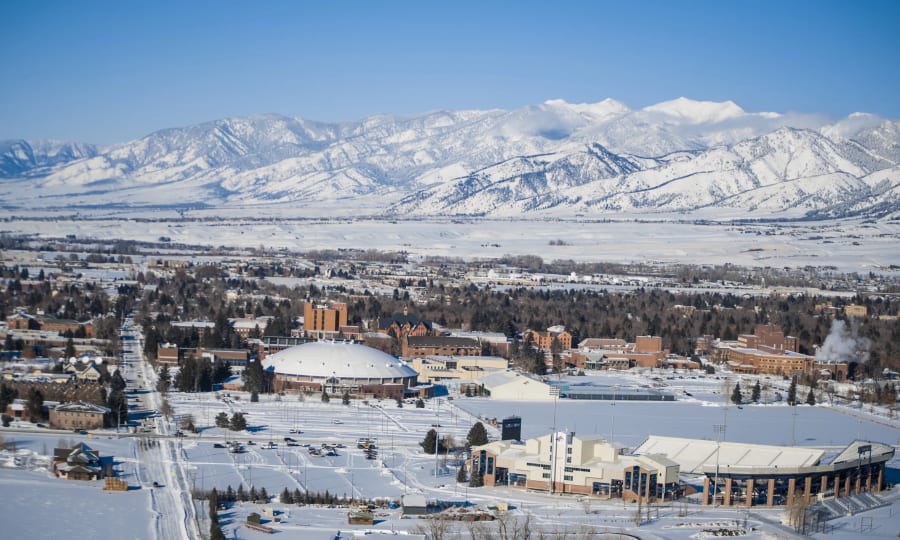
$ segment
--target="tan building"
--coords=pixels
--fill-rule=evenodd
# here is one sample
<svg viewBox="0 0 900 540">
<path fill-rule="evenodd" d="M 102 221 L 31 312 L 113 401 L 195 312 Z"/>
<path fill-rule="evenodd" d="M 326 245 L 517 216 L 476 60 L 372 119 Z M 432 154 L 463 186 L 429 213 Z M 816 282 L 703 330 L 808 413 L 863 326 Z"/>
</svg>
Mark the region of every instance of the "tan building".
<svg viewBox="0 0 900 540">
<path fill-rule="evenodd" d="M 467 469 L 473 473 L 482 475 L 485 486 L 505 486 L 561 493 L 589 495 L 607 499 L 620 498 L 626 501 L 652 501 L 677 498 L 681 493 L 678 477 L 679 467 L 677 463 L 659 455 L 623 455 L 617 446 L 598 435 L 579 437 L 572 433 L 558 432 L 527 440 L 523 445 L 510 441 L 497 441 L 473 448 Z"/>
<path fill-rule="evenodd" d="M 109 408 L 81 401 L 61 404 L 49 410 L 49 423 L 51 428 L 56 429 L 74 430 L 75 429 L 102 429 L 108 422 L 111 410 Z"/>
<path fill-rule="evenodd" d="M 491 356 L 456 356 L 429 355 L 410 358 L 409 365 L 419 374 L 418 383 L 443 383 L 453 381 L 473 381 L 493 371 L 507 369 L 509 362 L 503 358 Z"/>
<path fill-rule="evenodd" d="M 637 336 L 634 343 L 628 343 L 621 339 L 609 339 L 591 338 L 583 340 L 579 345 L 579 349 L 571 353 L 572 364 L 578 369 L 628 369 L 636 367 L 649 368 L 661 367 L 669 351 L 662 348 L 662 338 L 658 336 Z"/>
<path fill-rule="evenodd" d="M 863 318 L 867 316 L 867 308 L 865 305 L 861 305 L 851 304 L 844 307 L 844 312 L 847 317 L 859 318 Z"/>
<path fill-rule="evenodd" d="M 801 373 L 812 373 L 815 367 L 814 357 L 797 352 L 798 346 L 797 338 L 785 335 L 778 327 L 771 325 L 758 325 L 753 334 L 741 334 L 736 341 L 720 341 L 712 345 L 711 355 L 716 362 L 728 364 L 735 372 L 747 374 L 763 374 L 783 376 L 791 376 Z"/>
<path fill-rule="evenodd" d="M 229 319 L 229 323 L 235 333 L 246 339 L 254 336 L 258 337 L 263 335 L 269 323 L 274 318 L 270 316 L 262 316 L 264 317 L 237 318 Z"/>
<path fill-rule="evenodd" d="M 176 344 L 167 343 L 158 344 L 157 351 L 157 363 L 164 365 L 179 365 L 179 349 Z"/>
<path fill-rule="evenodd" d="M 317 305 L 307 302 L 304 306 L 304 330 L 308 336 L 319 338 L 331 338 L 335 337 L 339 334 L 341 327 L 348 326 L 347 304 L 342 302 L 331 302 L 330 305 Z"/>
</svg>

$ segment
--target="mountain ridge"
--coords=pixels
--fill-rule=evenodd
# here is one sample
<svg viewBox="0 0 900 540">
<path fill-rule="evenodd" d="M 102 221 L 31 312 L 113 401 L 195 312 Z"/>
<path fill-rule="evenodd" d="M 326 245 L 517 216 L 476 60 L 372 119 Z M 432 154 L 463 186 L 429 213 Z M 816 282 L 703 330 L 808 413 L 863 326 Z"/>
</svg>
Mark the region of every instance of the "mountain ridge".
<svg viewBox="0 0 900 540">
<path fill-rule="evenodd" d="M 625 212 L 692 212 L 716 207 L 754 217 L 765 215 L 788 218 L 852 215 L 897 216 L 900 154 L 900 123 L 859 112 L 832 123 L 811 123 L 810 117 L 748 112 L 733 102 L 694 101 L 683 97 L 635 110 L 613 99 L 574 105 L 558 99 L 510 110 L 441 110 L 410 116 L 375 115 L 356 122 L 326 123 L 273 114 L 221 119 L 190 126 L 157 131 L 139 139 L 102 147 L 88 144 L 33 141 L 0 141 L 0 205 L 9 208 L 145 207 L 191 205 L 218 207 L 283 204 L 303 207 L 345 207 L 352 216 L 354 199 L 365 200 L 367 208 L 382 216 L 477 215 L 563 215 L 574 212 L 604 215 Z"/>
</svg>

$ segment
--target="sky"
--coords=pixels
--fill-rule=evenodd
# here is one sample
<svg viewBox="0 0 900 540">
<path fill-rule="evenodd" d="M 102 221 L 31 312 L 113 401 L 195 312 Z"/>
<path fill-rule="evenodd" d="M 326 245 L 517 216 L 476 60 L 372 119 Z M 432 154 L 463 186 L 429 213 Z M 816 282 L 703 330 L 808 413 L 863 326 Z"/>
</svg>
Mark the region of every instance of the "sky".
<svg viewBox="0 0 900 540">
<path fill-rule="evenodd" d="M 10 0 L 0 3 L 0 46 L 5 64 L 0 72 L 0 139 L 52 139 L 107 144 L 135 139 L 160 129 L 184 126 L 231 116 L 274 113 L 322 121 L 350 121 L 376 114 L 414 114 L 440 109 L 512 109 L 556 98 L 579 104 L 613 98 L 635 109 L 683 96 L 699 100 L 734 101 L 748 111 L 820 113 L 836 119 L 858 110 L 900 119 L 900 2 L 827 0 L 537 1 L 286 1 L 133 2 Z"/>
</svg>

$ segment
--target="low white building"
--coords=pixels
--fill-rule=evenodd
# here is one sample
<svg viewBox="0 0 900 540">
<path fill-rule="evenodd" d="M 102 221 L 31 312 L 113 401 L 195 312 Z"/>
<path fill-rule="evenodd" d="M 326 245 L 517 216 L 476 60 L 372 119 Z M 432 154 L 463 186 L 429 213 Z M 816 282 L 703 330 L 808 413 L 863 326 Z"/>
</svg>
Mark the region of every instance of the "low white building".
<svg viewBox="0 0 900 540">
<path fill-rule="evenodd" d="M 551 386 L 539 380 L 512 370 L 506 370 L 493 373 L 480 378 L 476 382 L 483 388 L 483 393 L 494 399 L 503 400 L 548 401 L 553 400 L 554 396 L 551 390 Z"/>
</svg>

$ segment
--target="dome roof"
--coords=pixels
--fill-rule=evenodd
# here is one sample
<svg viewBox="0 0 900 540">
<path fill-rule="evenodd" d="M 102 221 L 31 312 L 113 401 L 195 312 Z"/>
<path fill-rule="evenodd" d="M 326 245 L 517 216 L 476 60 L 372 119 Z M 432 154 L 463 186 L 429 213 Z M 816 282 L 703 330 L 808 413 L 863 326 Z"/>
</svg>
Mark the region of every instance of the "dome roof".
<svg viewBox="0 0 900 540">
<path fill-rule="evenodd" d="M 355 343 L 318 341 L 299 345 L 277 352 L 263 360 L 263 368 L 268 371 L 273 371 L 277 374 L 328 378 L 334 376 L 338 378 L 370 378 L 374 379 L 416 377 L 417 372 L 401 361 L 394 357 L 376 349 Z"/>
</svg>

